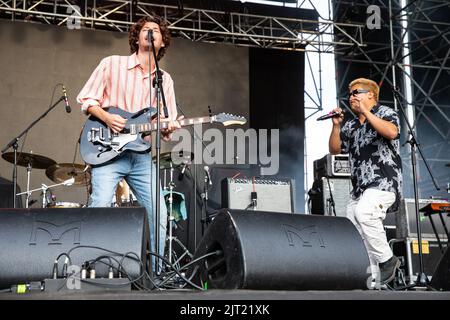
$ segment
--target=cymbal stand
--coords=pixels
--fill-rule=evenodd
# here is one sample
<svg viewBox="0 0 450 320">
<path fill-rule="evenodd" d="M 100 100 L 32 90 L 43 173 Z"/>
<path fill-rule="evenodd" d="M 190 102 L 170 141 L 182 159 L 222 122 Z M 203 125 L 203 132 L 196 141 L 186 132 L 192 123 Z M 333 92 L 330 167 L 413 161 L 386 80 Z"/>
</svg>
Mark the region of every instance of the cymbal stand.
<svg viewBox="0 0 450 320">
<path fill-rule="evenodd" d="M 47 204 L 46 194 L 49 189 L 55 187 L 63 185 L 66 186 L 72 186 L 75 181 L 74 177 L 69 179 L 61 183 L 48 186 L 44 184 L 42 184 L 40 188 L 37 188 L 32 190 L 28 190 L 17 194 L 16 196 L 27 194 L 27 202 L 29 197 L 33 192 L 38 191 L 42 191 L 42 208 L 46 208 Z"/>
<path fill-rule="evenodd" d="M 173 213 L 173 187 L 174 189 L 173 174 L 174 169 L 173 166 L 172 161 L 170 161 L 170 175 L 169 188 L 168 186 L 169 192 L 169 262 L 172 263 L 172 257 L 173 253 L 172 252 L 173 248 L 172 244 L 173 236 L 173 224 L 174 220 Z"/>
<path fill-rule="evenodd" d="M 25 129 L 18 135 L 14 138 L 7 144 L 5 145 L 1 151 L 1 153 L 5 153 L 8 149 L 12 147 L 14 151 L 14 156 L 13 179 L 13 185 L 14 190 L 13 197 L 13 205 L 15 209 L 17 206 L 16 196 L 17 188 L 17 156 L 18 142 L 22 136 L 23 136 L 37 123 L 42 119 L 54 108 L 61 102 L 65 100 L 65 96 L 63 95 L 41 115 L 34 121 Z M 57 84 L 58 86 L 63 84 Z M 54 90 L 57 88 L 55 86 Z M 23 194 L 25 193 L 20 193 Z"/>
<path fill-rule="evenodd" d="M 31 162 L 28 162 L 27 167 L 27 188 L 26 195 L 27 193 L 26 200 L 26 206 L 24 207 L 28 208 L 29 206 L 29 200 L 31 195 L 30 188 L 30 179 L 32 168 Z"/>
<path fill-rule="evenodd" d="M 173 212 L 173 193 L 175 185 L 173 177 L 174 177 L 174 169 L 172 161 L 170 161 L 170 170 L 168 186 L 164 188 L 169 190 L 169 234 L 168 238 L 169 242 L 169 254 L 168 259 L 171 264 L 176 265 L 187 255 L 192 258 L 194 257 L 178 238 L 173 236 L 173 229 L 176 223 L 175 218 Z M 176 261 L 172 262 L 174 260 L 173 255 L 173 240 L 182 248 L 184 252 Z M 166 178 L 166 170 L 164 170 L 164 178 Z M 164 179 L 164 184 L 166 183 L 166 179 Z"/>
</svg>

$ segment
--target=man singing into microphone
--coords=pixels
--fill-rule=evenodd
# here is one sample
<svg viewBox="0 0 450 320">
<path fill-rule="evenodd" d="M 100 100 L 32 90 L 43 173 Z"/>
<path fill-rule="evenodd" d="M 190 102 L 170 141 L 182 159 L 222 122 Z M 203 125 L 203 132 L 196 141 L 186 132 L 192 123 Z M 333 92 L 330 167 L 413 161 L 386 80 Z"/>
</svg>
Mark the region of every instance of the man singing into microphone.
<svg viewBox="0 0 450 320">
<path fill-rule="evenodd" d="M 390 283 L 395 276 L 395 271 L 400 265 L 399 259 L 394 255 L 388 244 L 383 224 L 387 211 L 396 211 L 401 197 L 402 181 L 401 159 L 399 155 L 399 119 L 397 114 L 393 109 L 379 104 L 379 86 L 372 80 L 360 78 L 351 82 L 349 86 L 349 104 L 358 117 L 348 121 L 341 127 L 344 116 L 332 118 L 333 126 L 329 141 L 329 150 L 331 154 L 349 153 L 352 186 L 351 197 L 347 209 L 347 216 L 355 225 L 363 238 L 370 260 L 372 273 L 375 278 L 379 268 L 380 279 L 382 284 Z M 341 108 L 335 108 L 334 112 L 342 112 Z"/>
<path fill-rule="evenodd" d="M 141 19 L 130 28 L 129 35 L 130 56 L 110 56 L 103 59 L 97 67 L 77 97 L 83 111 L 96 117 L 101 120 L 114 132 L 120 132 L 125 126 L 127 120 L 118 115 L 109 113 L 102 108 L 114 106 L 133 113 L 150 106 L 155 107 L 157 102 L 156 89 L 150 87 L 149 76 L 153 82 L 156 72 L 153 54 L 149 55 L 151 49 L 151 42 L 148 38 L 149 30 L 152 31 L 157 59 L 161 60 L 170 44 L 170 33 L 166 21 L 158 16 L 148 16 Z M 156 206 L 155 189 L 157 185 L 155 177 L 155 167 L 149 154 L 131 151 L 127 150 L 113 160 L 101 165 L 92 167 L 92 192 L 89 203 L 91 207 L 110 207 L 118 183 L 123 177 L 132 190 L 140 205 L 146 208 L 150 227 L 150 241 L 152 249 L 156 247 L 154 226 L 156 217 L 154 211 Z M 169 140 L 171 132 L 180 127 L 176 119 L 177 113 L 173 82 L 170 74 L 164 71 L 162 75 L 163 81 L 163 91 L 167 102 L 168 118 L 162 120 L 169 122 L 168 130 L 161 131 L 164 140 Z M 159 243 L 159 254 L 163 255 L 166 232 L 167 216 L 167 209 L 161 192 Z M 162 111 L 161 117 L 165 116 Z"/>
</svg>

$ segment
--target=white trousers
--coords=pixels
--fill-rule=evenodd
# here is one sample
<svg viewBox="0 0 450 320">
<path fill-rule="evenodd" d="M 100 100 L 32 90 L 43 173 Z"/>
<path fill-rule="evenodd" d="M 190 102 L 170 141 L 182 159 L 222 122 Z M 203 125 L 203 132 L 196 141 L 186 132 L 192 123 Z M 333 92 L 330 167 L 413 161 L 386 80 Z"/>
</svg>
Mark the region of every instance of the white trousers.
<svg viewBox="0 0 450 320">
<path fill-rule="evenodd" d="M 358 200 L 351 199 L 348 204 L 346 214 L 348 219 L 350 219 L 356 227 L 361 235 L 368 253 L 372 269 L 372 271 L 378 267 L 378 263 L 383 263 L 390 259 L 393 255 L 392 251 L 387 241 L 385 230 L 383 224 L 386 214 L 387 209 L 393 204 L 396 198 L 395 193 L 373 189 L 366 189 Z"/>
</svg>

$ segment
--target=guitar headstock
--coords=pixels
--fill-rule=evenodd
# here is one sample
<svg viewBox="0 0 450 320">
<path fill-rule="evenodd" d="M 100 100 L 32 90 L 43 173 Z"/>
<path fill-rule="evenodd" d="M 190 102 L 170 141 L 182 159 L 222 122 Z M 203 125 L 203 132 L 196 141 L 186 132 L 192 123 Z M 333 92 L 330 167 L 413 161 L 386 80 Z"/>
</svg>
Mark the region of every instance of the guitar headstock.
<svg viewBox="0 0 450 320">
<path fill-rule="evenodd" d="M 221 113 L 211 117 L 212 122 L 222 123 L 225 126 L 233 125 L 234 124 L 238 125 L 242 125 L 246 123 L 247 121 L 244 117 L 231 114 L 227 113 Z"/>
</svg>

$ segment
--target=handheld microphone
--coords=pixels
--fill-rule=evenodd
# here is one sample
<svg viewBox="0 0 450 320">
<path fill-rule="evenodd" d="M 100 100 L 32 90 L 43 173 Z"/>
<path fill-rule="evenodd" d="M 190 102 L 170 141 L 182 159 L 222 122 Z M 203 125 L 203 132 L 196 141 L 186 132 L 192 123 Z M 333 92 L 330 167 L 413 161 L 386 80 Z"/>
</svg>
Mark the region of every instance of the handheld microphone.
<svg viewBox="0 0 450 320">
<path fill-rule="evenodd" d="M 65 104 L 66 106 L 65 108 L 67 113 L 70 113 L 71 111 L 71 107 L 69 105 L 66 89 L 64 85 L 63 84 L 62 89 L 64 97 Z"/>
<path fill-rule="evenodd" d="M 346 113 L 346 111 L 344 110 L 340 112 L 333 111 L 329 113 L 318 118 L 317 117 L 317 121 L 320 121 L 336 117 L 340 117 L 341 115 Z"/>
<path fill-rule="evenodd" d="M 211 177 L 210 175 L 209 168 L 208 166 L 204 166 L 205 174 L 206 172 L 207 178 L 208 180 L 210 185 L 212 185 Z"/>
</svg>

